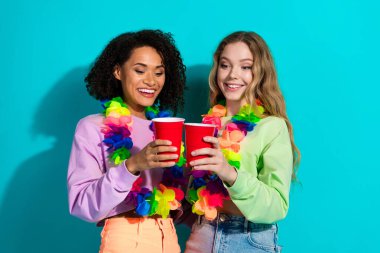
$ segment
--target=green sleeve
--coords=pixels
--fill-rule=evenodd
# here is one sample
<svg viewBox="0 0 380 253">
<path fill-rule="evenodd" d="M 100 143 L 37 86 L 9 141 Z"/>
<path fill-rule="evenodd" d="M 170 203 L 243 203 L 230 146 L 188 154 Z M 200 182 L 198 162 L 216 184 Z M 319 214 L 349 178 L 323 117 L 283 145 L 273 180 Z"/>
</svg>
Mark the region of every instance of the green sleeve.
<svg viewBox="0 0 380 253">
<path fill-rule="evenodd" d="M 241 164 L 236 181 L 231 187 L 226 187 L 232 200 L 247 219 L 250 221 L 258 223 L 273 223 L 282 219 L 286 216 L 289 205 L 289 194 L 293 164 L 293 155 L 288 130 L 284 120 L 276 117 L 270 117 L 270 119 L 263 119 L 264 123 L 256 126 L 252 134 L 247 136 L 241 146 L 242 159 Z"/>
</svg>

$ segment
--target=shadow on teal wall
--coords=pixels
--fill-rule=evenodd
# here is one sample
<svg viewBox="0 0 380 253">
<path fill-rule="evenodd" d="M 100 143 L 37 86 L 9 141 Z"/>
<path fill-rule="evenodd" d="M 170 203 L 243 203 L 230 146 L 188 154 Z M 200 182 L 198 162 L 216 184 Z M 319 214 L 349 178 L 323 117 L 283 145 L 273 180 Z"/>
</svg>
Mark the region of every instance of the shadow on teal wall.
<svg viewBox="0 0 380 253">
<path fill-rule="evenodd" d="M 18 253 L 31 251 L 40 253 L 57 252 L 97 252 L 99 244 L 99 237 L 100 229 L 93 224 L 82 221 L 70 215 L 68 209 L 66 186 L 66 179 L 67 167 L 73 134 L 78 120 L 84 116 L 100 111 L 100 104 L 88 95 L 83 80 L 88 68 L 79 67 L 70 71 L 57 82 L 43 100 L 35 114 L 32 132 L 36 134 L 42 134 L 48 136 L 53 136 L 56 140 L 52 148 L 34 156 L 19 165 L 4 195 L 4 200 L 0 210 L 0 216 L 3 222 L 0 237 L 2 248 L 1 252 L 9 252 Z M 198 112 L 206 112 L 208 92 L 207 77 L 209 66 L 205 65 L 196 65 L 187 69 L 188 87 L 185 94 L 186 101 L 193 101 L 185 104 L 185 117 L 188 121 L 199 122 L 201 118 Z M 178 229 L 180 243 L 183 247 L 190 230 L 181 224 Z"/>
<path fill-rule="evenodd" d="M 66 184 L 67 163 L 76 122 L 85 115 L 98 110 L 96 101 L 91 99 L 87 94 L 82 80 L 87 69 L 80 67 L 72 70 L 64 76 L 53 87 L 41 102 L 35 115 L 32 132 L 38 134 L 55 137 L 56 141 L 51 149 L 30 158 L 18 166 L 4 196 L 3 204 L 0 210 L 0 214 L 3 220 L 3 225 L 7 230 L 2 230 L 1 243 L 6 252 L 25 252 L 29 251 L 38 252 L 96 252 L 97 248 L 96 242 L 89 243 L 97 238 L 98 230 L 93 224 L 86 223 L 70 216 L 68 210 Z"/>
</svg>

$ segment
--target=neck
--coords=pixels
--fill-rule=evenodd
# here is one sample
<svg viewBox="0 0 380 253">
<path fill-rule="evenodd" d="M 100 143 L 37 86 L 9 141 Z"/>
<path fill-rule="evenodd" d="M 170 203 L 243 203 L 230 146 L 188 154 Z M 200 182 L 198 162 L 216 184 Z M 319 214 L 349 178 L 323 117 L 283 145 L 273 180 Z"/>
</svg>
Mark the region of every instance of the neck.
<svg viewBox="0 0 380 253">
<path fill-rule="evenodd" d="M 129 110 L 133 116 L 143 119 L 146 119 L 145 112 L 145 107 L 139 106 L 135 106 L 127 104 Z"/>
<path fill-rule="evenodd" d="M 227 116 L 232 116 L 238 113 L 240 109 L 240 107 L 244 104 L 242 99 L 238 101 L 226 101 Z"/>
</svg>

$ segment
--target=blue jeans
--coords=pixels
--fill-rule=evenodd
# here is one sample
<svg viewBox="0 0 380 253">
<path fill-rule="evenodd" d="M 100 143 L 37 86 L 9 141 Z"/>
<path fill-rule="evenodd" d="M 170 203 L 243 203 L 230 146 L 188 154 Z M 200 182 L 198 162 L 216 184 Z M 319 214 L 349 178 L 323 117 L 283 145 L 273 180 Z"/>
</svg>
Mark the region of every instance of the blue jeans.
<svg viewBox="0 0 380 253">
<path fill-rule="evenodd" d="M 237 216 L 224 214 L 218 214 L 218 216 L 214 221 L 209 221 L 202 216 L 193 224 L 191 233 L 186 245 L 185 253 L 228 253 L 235 252 L 239 253 L 254 252 L 261 253 L 276 252 L 280 252 L 281 248 L 277 245 L 277 235 L 278 229 L 276 224 L 259 224 L 250 222 L 241 216 Z"/>
</svg>

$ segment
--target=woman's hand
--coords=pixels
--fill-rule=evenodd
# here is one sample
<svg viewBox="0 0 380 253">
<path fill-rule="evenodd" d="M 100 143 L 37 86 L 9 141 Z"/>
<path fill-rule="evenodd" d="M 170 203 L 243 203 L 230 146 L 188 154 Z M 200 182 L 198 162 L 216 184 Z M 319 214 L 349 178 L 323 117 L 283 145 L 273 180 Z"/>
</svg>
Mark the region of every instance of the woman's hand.
<svg viewBox="0 0 380 253">
<path fill-rule="evenodd" d="M 161 140 L 157 139 L 148 144 L 145 148 L 125 161 L 125 164 L 127 168 L 132 174 L 136 174 L 141 171 L 159 167 L 170 167 L 175 165 L 175 162 L 171 161 L 166 160 L 173 160 L 178 158 L 178 154 L 159 154 L 165 152 L 174 152 L 178 150 L 175 146 L 171 146 L 171 141 L 167 140 Z"/>
<path fill-rule="evenodd" d="M 204 155 L 208 155 L 208 158 L 204 158 L 190 162 L 190 165 L 196 170 L 207 170 L 215 172 L 219 177 L 224 182 L 231 186 L 233 185 L 237 177 L 237 173 L 235 168 L 231 166 L 225 158 L 219 146 L 218 139 L 214 137 L 208 136 L 204 137 L 205 142 L 213 143 L 214 148 L 204 148 L 196 150 L 191 153 L 193 156 Z"/>
</svg>

